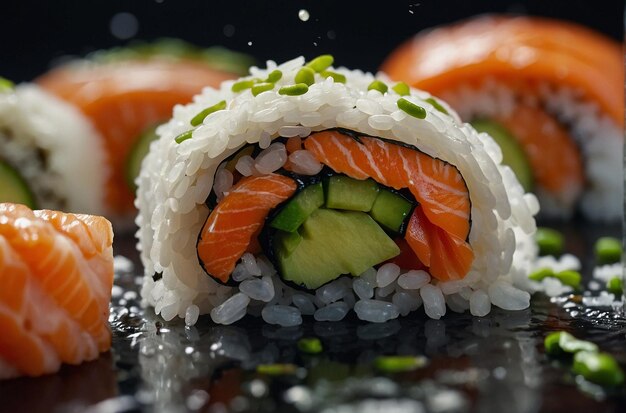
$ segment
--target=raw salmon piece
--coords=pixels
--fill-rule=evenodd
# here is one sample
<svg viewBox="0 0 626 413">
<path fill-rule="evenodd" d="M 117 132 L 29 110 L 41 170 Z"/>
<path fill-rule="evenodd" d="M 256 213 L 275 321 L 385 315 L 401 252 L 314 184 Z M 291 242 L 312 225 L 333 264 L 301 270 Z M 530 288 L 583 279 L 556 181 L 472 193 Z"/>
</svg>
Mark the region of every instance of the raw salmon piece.
<svg viewBox="0 0 626 413">
<path fill-rule="evenodd" d="M 45 89 L 79 108 L 91 121 L 103 137 L 111 174 L 106 190 L 107 202 L 112 210 L 118 214 L 128 213 L 134 209 L 133 205 L 134 195 L 127 184 L 124 176 L 127 158 L 135 142 L 146 129 L 170 118 L 174 105 L 187 103 L 206 86 L 218 86 L 222 81 L 235 78 L 233 74 L 215 70 L 199 62 L 188 60 L 149 59 L 106 64 L 67 65 L 54 70 L 37 79 L 37 83 Z"/>
<path fill-rule="evenodd" d="M 420 152 L 397 144 L 388 143 L 378 139 L 362 136 L 357 140 L 340 132 L 331 130 L 311 134 L 304 142 L 305 148 L 313 153 L 318 160 L 332 169 L 356 179 L 372 178 L 382 184 L 397 189 L 408 188 L 416 199 L 422 206 L 426 215 L 432 223 L 460 239 L 465 239 L 469 233 L 470 200 L 466 186 L 458 170 L 452 165 L 431 157 Z"/>
<path fill-rule="evenodd" d="M 262 228 L 265 219 L 270 210 L 293 195 L 297 187 L 296 183 L 293 179 L 277 174 L 243 177 L 220 202 L 209 216 L 202 229 L 197 246 L 198 256 L 206 272 L 224 283 L 227 282 L 238 261 L 253 241 L 253 235 Z"/>
<path fill-rule="evenodd" d="M 110 223 L 105 218 L 82 215 L 66 214 L 54 211 L 32 211 L 23 205 L 0 204 L 0 284 L 6 287 L 0 290 L 0 354 L 0 366 L 9 366 L 0 372 L 0 377 L 7 375 L 2 373 L 35 376 L 56 371 L 62 363 L 77 364 L 86 360 L 91 360 L 110 347 L 111 335 L 108 326 L 108 308 L 113 280 L 112 232 Z"/>
</svg>

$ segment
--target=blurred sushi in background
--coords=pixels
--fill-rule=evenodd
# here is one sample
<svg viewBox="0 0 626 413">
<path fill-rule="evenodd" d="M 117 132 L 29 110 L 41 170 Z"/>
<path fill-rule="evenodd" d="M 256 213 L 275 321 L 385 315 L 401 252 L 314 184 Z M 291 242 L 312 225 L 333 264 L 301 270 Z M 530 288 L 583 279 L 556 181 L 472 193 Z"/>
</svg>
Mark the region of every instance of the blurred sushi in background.
<svg viewBox="0 0 626 413">
<path fill-rule="evenodd" d="M 158 124 L 170 118 L 174 105 L 187 102 L 206 85 L 216 85 L 245 71 L 252 62 L 250 57 L 220 48 L 200 49 L 177 40 L 164 40 L 94 53 L 86 59 L 73 60 L 54 69 L 36 79 L 34 83 L 5 88 L 0 100 L 0 145 L 3 149 L 0 156 L 0 173 L 10 178 L 10 185 L 0 190 L 0 201 L 20 202 L 33 207 L 53 208 L 88 213 L 104 214 L 116 223 L 127 225 L 134 216 L 134 180 L 150 143 L 156 136 L 154 132 Z"/>
<path fill-rule="evenodd" d="M 382 65 L 382 70 L 394 79 L 401 80 L 444 99 L 478 130 L 489 133 L 501 146 L 505 162 L 512 168 L 525 188 L 537 194 L 540 200 L 542 216 L 568 218 L 579 208 L 587 218 L 609 221 L 621 219 L 623 202 L 622 165 L 624 109 L 623 94 L 624 77 L 622 48 L 618 43 L 586 28 L 572 23 L 533 17 L 481 16 L 463 22 L 430 30 L 419 34 L 396 49 Z"/>
</svg>

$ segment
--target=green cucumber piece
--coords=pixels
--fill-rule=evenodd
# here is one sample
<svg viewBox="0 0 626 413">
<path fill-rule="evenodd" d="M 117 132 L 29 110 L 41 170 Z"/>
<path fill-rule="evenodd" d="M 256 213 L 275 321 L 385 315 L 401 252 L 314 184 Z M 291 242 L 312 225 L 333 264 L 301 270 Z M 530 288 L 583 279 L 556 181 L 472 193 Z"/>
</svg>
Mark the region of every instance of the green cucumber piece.
<svg viewBox="0 0 626 413">
<path fill-rule="evenodd" d="M 381 189 L 378 194 L 370 211 L 370 216 L 375 220 L 386 228 L 394 232 L 399 233 L 406 218 L 410 213 L 413 206 L 411 202 L 410 202 L 402 196 L 386 189 Z"/>
<path fill-rule="evenodd" d="M 534 179 L 530 163 L 522 147 L 516 139 L 505 127 L 498 123 L 493 121 L 481 119 L 478 119 L 471 122 L 472 126 L 478 131 L 488 133 L 496 142 L 500 146 L 503 155 L 503 159 L 502 163 L 511 167 L 525 191 L 532 191 L 534 184 Z"/>
<path fill-rule="evenodd" d="M 269 226 L 283 231 L 292 232 L 296 231 L 309 216 L 313 212 L 324 204 L 324 196 L 322 182 L 308 186 L 290 200 L 280 212 L 275 217 L 271 222 Z"/>
<path fill-rule="evenodd" d="M 142 161 L 149 151 L 150 143 L 158 138 L 156 132 L 156 128 L 160 125 L 154 125 L 144 130 L 132 147 L 127 157 L 125 175 L 126 181 L 131 191 L 135 192 L 137 188 L 135 182 L 136 179 L 140 172 Z"/>
<path fill-rule="evenodd" d="M 6 202 L 23 204 L 34 210 L 37 207 L 34 195 L 27 183 L 17 170 L 6 163 L 0 160 L 0 202 Z"/>
<path fill-rule="evenodd" d="M 378 194 L 379 188 L 378 184 L 372 179 L 360 180 L 354 179 L 346 176 L 334 175 L 325 180 L 324 186 L 326 197 L 326 206 L 327 208 L 369 212 Z"/>
<path fill-rule="evenodd" d="M 290 254 L 282 241 L 274 242 L 274 250 L 283 279 L 312 290 L 317 288 L 345 274 L 359 275 L 369 268 L 398 255 L 400 251 L 396 244 L 367 213 L 355 211 L 341 211 L 319 208 L 313 212 L 302 225 L 300 231 L 302 239 L 294 250 Z"/>
</svg>

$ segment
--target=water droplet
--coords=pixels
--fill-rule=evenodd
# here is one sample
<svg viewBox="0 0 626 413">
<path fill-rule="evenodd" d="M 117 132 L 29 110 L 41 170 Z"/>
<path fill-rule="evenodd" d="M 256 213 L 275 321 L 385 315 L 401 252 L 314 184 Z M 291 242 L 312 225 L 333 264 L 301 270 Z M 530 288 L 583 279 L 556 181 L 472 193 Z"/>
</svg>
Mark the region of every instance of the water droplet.
<svg viewBox="0 0 626 413">
<path fill-rule="evenodd" d="M 301 9 L 298 13 L 298 16 L 301 21 L 305 22 L 309 20 L 310 16 L 309 12 L 305 9 Z"/>
<path fill-rule="evenodd" d="M 129 39 L 133 37 L 137 34 L 139 25 L 137 18 L 133 14 L 126 12 L 121 12 L 116 14 L 112 17 L 109 25 L 112 35 L 119 39 Z"/>
<path fill-rule="evenodd" d="M 314 46 L 318 46 L 318 43 L 317 42 L 313 42 L 313 43 Z"/>
<path fill-rule="evenodd" d="M 334 40 L 336 37 L 336 32 L 333 30 L 329 30 L 327 33 L 327 38 L 331 40 Z"/>
<path fill-rule="evenodd" d="M 189 355 L 190 354 L 194 352 L 194 348 L 190 346 L 189 346 L 185 348 L 185 353 Z"/>
<path fill-rule="evenodd" d="M 235 31 L 235 26 L 230 24 L 228 24 L 223 27 L 223 34 L 227 37 L 231 37 L 234 35 Z"/>
<path fill-rule="evenodd" d="M 250 41 L 246 44 L 249 46 L 252 46 L 252 41 Z"/>
</svg>

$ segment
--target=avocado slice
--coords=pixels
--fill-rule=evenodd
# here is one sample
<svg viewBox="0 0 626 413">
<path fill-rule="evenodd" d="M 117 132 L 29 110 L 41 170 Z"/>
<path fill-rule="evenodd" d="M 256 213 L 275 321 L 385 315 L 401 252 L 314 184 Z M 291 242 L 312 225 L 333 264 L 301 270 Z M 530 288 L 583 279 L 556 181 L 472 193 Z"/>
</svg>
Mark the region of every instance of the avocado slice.
<svg viewBox="0 0 626 413">
<path fill-rule="evenodd" d="M 389 230 L 400 234 L 405 220 L 409 215 L 413 207 L 413 204 L 401 195 L 386 189 L 381 189 L 370 211 L 370 216 L 379 223 Z"/>
<path fill-rule="evenodd" d="M 324 185 L 326 200 L 326 206 L 327 208 L 369 212 L 378 194 L 379 188 L 378 184 L 372 179 L 360 180 L 341 175 L 333 175 L 325 180 Z"/>
<path fill-rule="evenodd" d="M 477 119 L 471 122 L 472 126 L 478 131 L 488 133 L 496 142 L 501 148 L 503 155 L 503 164 L 508 165 L 514 172 L 525 191 L 532 191 L 534 184 L 534 179 L 532 169 L 529 161 L 522 147 L 513 135 L 502 125 L 494 121 L 482 119 Z"/>
<path fill-rule="evenodd" d="M 320 208 L 312 213 L 302 225 L 299 231 L 302 238 L 294 249 L 289 253 L 289 245 L 285 245 L 285 240 L 279 236 L 274 243 L 274 250 L 281 272 L 282 278 L 308 289 L 313 290 L 345 274 L 359 275 L 369 268 L 396 256 L 400 253 L 398 246 L 368 214 L 360 211 L 342 211 Z"/>
<path fill-rule="evenodd" d="M 308 186 L 290 200 L 285 206 L 271 222 L 269 226 L 283 231 L 292 232 L 296 231 L 300 226 L 309 216 L 313 212 L 324 204 L 324 195 L 321 181 L 319 183 Z"/>
<path fill-rule="evenodd" d="M 37 207 L 34 195 L 24 178 L 20 175 L 18 171 L 5 162 L 0 160 L 0 182 L 2 183 L 0 186 L 0 202 L 7 202 L 23 204 L 32 209 Z"/>
<path fill-rule="evenodd" d="M 127 156 L 125 166 L 126 164 L 125 177 L 127 183 L 132 192 L 135 192 L 137 188 L 134 181 L 140 172 L 142 162 L 144 158 L 148 153 L 151 142 L 157 139 L 158 137 L 156 130 L 159 125 L 152 125 L 144 130 L 140 136 L 135 142 Z"/>
</svg>

